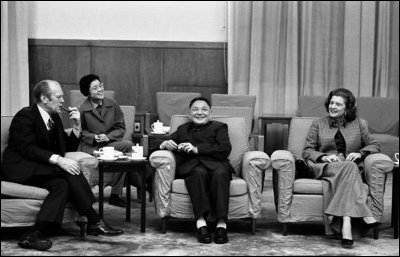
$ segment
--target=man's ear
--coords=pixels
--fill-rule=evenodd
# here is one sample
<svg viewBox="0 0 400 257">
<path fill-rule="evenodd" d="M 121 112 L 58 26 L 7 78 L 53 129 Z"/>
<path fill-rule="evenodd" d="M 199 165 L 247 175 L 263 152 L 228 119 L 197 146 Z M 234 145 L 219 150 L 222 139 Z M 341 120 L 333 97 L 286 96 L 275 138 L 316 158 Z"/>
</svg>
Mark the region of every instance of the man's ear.
<svg viewBox="0 0 400 257">
<path fill-rule="evenodd" d="M 49 100 L 48 97 L 42 94 L 40 97 L 41 101 L 42 102 L 46 104 Z"/>
</svg>

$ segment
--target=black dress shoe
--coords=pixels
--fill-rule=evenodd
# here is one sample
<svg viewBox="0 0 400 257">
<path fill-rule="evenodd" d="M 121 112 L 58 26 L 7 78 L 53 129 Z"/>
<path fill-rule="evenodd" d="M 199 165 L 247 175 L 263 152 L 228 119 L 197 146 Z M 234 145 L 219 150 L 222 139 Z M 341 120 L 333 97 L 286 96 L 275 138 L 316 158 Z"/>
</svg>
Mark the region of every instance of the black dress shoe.
<svg viewBox="0 0 400 257">
<path fill-rule="evenodd" d="M 97 236 L 98 235 L 111 236 L 115 236 L 123 234 L 123 231 L 118 229 L 115 229 L 111 227 L 106 223 L 102 220 L 101 220 L 97 223 L 93 224 L 89 224 L 87 228 L 87 234 L 89 235 L 93 235 Z"/>
<path fill-rule="evenodd" d="M 200 243 L 207 244 L 211 243 L 212 239 L 211 240 L 211 236 L 208 232 L 206 226 L 204 226 L 199 228 L 198 229 L 198 240 Z"/>
<path fill-rule="evenodd" d="M 217 227 L 215 233 L 214 242 L 217 244 L 223 244 L 228 242 L 228 238 L 226 229 L 221 227 Z"/>
<path fill-rule="evenodd" d="M 123 207 L 126 208 L 126 200 L 120 197 L 116 194 L 111 194 L 110 198 L 109 199 L 109 203 L 110 205 L 114 205 L 119 207 Z"/>
<path fill-rule="evenodd" d="M 31 232 L 27 232 L 19 239 L 18 244 L 21 247 L 27 249 L 33 249 L 43 251 L 45 251 L 52 247 L 52 243 L 50 240 L 40 239 L 39 236 L 39 231 L 35 231 Z"/>
<path fill-rule="evenodd" d="M 343 237 L 341 244 L 343 248 L 345 248 L 349 249 L 353 247 L 353 240 L 348 239 L 344 239 Z"/>
</svg>

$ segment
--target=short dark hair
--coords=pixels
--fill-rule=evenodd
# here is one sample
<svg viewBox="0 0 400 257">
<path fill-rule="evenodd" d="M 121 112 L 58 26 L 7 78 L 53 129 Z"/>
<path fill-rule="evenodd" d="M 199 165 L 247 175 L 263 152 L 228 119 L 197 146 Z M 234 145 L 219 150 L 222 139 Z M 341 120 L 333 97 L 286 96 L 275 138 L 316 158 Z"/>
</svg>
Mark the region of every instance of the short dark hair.
<svg viewBox="0 0 400 257">
<path fill-rule="evenodd" d="M 87 96 L 89 95 L 89 91 L 90 85 L 94 80 L 99 80 L 101 83 L 100 77 L 97 75 L 93 74 L 89 74 L 87 75 L 82 77 L 79 82 L 80 88 L 81 93 L 85 96 Z"/>
<path fill-rule="evenodd" d="M 345 119 L 347 121 L 351 121 L 357 118 L 357 114 L 356 99 L 352 92 L 350 90 L 343 88 L 338 88 L 331 91 L 326 99 L 324 104 L 326 110 L 329 114 L 329 105 L 332 97 L 334 96 L 338 96 L 342 97 L 345 101 L 346 108 Z"/>
<path fill-rule="evenodd" d="M 41 102 L 41 95 L 43 95 L 50 99 L 51 95 L 50 90 L 51 92 L 50 83 L 50 82 L 54 82 L 51 80 L 42 80 L 36 84 L 33 90 L 35 104 Z"/>
<path fill-rule="evenodd" d="M 209 100 L 207 98 L 203 97 L 196 97 L 192 99 L 189 104 L 189 109 L 190 109 L 194 102 L 197 101 L 205 101 L 211 109 L 211 104 Z"/>
</svg>

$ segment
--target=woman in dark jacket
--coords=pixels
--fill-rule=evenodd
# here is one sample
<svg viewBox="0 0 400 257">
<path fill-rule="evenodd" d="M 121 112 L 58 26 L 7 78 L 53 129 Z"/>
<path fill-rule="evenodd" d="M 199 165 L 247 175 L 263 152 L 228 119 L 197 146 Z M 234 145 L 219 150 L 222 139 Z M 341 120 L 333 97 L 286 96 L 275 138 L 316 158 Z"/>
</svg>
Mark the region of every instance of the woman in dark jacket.
<svg viewBox="0 0 400 257">
<path fill-rule="evenodd" d="M 126 131 L 124 117 L 123 113 L 119 105 L 114 100 L 104 97 L 104 87 L 98 75 L 90 74 L 81 78 L 80 83 L 80 90 L 83 95 L 88 97 L 80 107 L 82 128 L 81 150 L 92 155 L 94 151 L 106 146 L 113 146 L 115 150 L 123 152 L 131 152 L 134 144 L 130 141 L 122 140 Z M 123 207 L 127 206 L 125 200 L 120 197 L 123 187 L 125 179 L 125 173 L 114 173 L 114 184 L 112 188 L 109 203 L 118 206 Z"/>
<path fill-rule="evenodd" d="M 339 88 L 330 92 L 325 102 L 325 107 L 330 116 L 312 122 L 306 141 L 303 156 L 316 179 L 321 179 L 323 187 L 324 203 L 324 208 L 326 220 L 326 228 L 327 234 L 332 234 L 334 231 L 342 233 L 342 246 L 348 248 L 353 246 L 353 240 L 351 230 L 351 218 L 362 218 L 367 225 L 372 226 L 378 221 L 374 218 L 370 208 L 367 203 L 368 187 L 363 181 L 359 167 L 367 155 L 380 152 L 380 144 L 372 137 L 368 130 L 366 122 L 357 118 L 357 109 L 355 103 L 355 98 L 351 91 L 343 88 Z"/>
</svg>

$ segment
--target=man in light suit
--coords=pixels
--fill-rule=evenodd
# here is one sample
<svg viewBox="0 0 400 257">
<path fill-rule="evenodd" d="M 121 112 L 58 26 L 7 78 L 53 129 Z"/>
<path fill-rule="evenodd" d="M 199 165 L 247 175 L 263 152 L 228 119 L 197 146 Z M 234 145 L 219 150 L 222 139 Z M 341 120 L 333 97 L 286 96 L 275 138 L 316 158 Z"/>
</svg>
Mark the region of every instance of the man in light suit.
<svg viewBox="0 0 400 257">
<path fill-rule="evenodd" d="M 44 232 L 54 225 L 60 226 L 62 222 L 66 203 L 70 199 L 76 207 L 80 215 L 87 216 L 89 224 L 87 230 L 87 234 L 98 235 L 118 235 L 124 233 L 120 230 L 113 229 L 100 219 L 92 205 L 96 200 L 87 181 L 81 172 L 79 165 L 76 161 L 63 157 L 67 151 L 75 151 L 78 147 L 81 131 L 80 114 L 76 107 L 69 109 L 70 118 L 73 122 L 73 130 L 69 136 L 65 132 L 59 115 L 63 102 L 63 92 L 59 83 L 52 80 L 43 80 L 36 85 L 34 89 L 35 104 L 20 110 L 14 117 L 10 126 L 9 143 L 3 154 L 2 173 L 2 179 L 13 182 L 45 188 L 49 193 L 42 205 L 33 227 L 19 239 L 18 245 L 23 248 L 42 250 L 47 250 L 53 245 L 49 239 L 40 239 Z"/>
<path fill-rule="evenodd" d="M 228 240 L 226 229 L 226 222 L 228 214 L 229 196 L 230 181 L 232 177 L 233 168 L 230 164 L 228 158 L 232 148 L 229 137 L 227 124 L 220 122 L 210 120 L 211 110 L 211 106 L 209 100 L 203 97 L 193 98 L 189 105 L 190 111 L 189 117 L 192 121 L 178 127 L 177 131 L 172 134 L 169 139 L 165 141 L 160 145 L 160 149 L 167 149 L 175 152 L 177 166 L 176 173 L 176 177 L 184 179 L 192 203 L 198 231 L 198 241 L 202 243 L 211 243 L 211 236 L 207 229 L 206 219 L 211 209 L 214 211 L 218 222 L 215 233 L 214 242 L 220 244 L 226 243 Z"/>
</svg>

